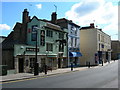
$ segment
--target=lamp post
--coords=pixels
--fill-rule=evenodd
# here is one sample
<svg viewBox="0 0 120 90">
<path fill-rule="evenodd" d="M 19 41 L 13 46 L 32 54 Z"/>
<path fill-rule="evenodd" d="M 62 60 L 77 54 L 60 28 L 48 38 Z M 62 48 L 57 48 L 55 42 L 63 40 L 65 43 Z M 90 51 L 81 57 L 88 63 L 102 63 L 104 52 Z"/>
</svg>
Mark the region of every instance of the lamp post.
<svg viewBox="0 0 120 90">
<path fill-rule="evenodd" d="M 37 29 L 39 28 L 35 27 L 34 29 L 36 29 L 36 47 L 35 52 L 35 56 L 34 69 L 34 76 L 38 75 L 39 74 L 38 70 L 38 66 L 37 57 Z"/>
</svg>

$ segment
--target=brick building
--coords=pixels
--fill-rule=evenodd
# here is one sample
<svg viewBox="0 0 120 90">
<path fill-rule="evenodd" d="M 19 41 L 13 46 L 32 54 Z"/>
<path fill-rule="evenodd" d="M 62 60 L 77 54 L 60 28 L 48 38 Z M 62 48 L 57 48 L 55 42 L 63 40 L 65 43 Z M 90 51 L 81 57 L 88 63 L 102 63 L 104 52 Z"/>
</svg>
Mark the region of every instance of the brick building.
<svg viewBox="0 0 120 90">
<path fill-rule="evenodd" d="M 67 47 L 66 43 L 67 37 L 67 30 L 65 29 L 61 29 L 61 27 L 53 23 L 54 19 L 54 15 L 52 15 L 51 20 L 52 21 L 38 19 L 35 15 L 32 19 L 31 19 L 27 10 L 28 9 L 24 9 L 22 23 L 17 22 L 13 30 L 3 42 L 2 45 L 3 49 L 2 50 L 2 64 L 8 66 L 8 70 L 14 70 L 15 73 L 29 72 L 33 72 L 33 68 L 35 60 L 35 55 L 36 37 L 36 30 L 37 32 L 37 49 L 38 47 L 37 57 L 38 57 L 37 61 L 39 64 L 39 68 L 41 69 L 45 63 L 46 64 L 53 69 L 65 67 L 67 66 Z M 34 29 L 37 28 L 39 29 Z"/>
</svg>

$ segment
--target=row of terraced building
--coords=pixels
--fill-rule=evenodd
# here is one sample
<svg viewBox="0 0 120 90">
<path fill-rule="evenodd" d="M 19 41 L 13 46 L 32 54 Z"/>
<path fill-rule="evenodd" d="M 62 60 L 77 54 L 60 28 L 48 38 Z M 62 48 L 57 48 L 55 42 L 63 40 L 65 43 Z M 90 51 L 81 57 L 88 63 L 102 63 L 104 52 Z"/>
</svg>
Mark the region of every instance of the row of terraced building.
<svg viewBox="0 0 120 90">
<path fill-rule="evenodd" d="M 94 23 L 90 24 L 90 26 L 82 27 L 72 22 L 72 20 L 67 20 L 69 19 L 63 18 L 57 19 L 57 13 L 55 12 L 54 11 L 51 15 L 51 20 L 41 19 L 35 16 L 31 18 L 27 9 L 24 9 L 22 17 L 22 22 L 23 23 L 17 22 L 12 31 L 3 42 L 2 45 L 2 65 L 7 65 L 9 71 L 14 72 L 12 73 L 32 72 L 34 67 L 36 46 L 36 39 L 37 41 L 37 62 L 39 65 L 39 71 L 40 69 L 41 71 L 45 64 L 52 69 L 63 68 L 70 67 L 71 63 L 73 63 L 74 67 L 85 66 L 89 61 L 91 65 L 97 65 L 101 63 L 101 61 L 107 62 L 111 60 L 111 37 L 102 31 L 102 29 L 99 29 L 94 26 Z"/>
</svg>

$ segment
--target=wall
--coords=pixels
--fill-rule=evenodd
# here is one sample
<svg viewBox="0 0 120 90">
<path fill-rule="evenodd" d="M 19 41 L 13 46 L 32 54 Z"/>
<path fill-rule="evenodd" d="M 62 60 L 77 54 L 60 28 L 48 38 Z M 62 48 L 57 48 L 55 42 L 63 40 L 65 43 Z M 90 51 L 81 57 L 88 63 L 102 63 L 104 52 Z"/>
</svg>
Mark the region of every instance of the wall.
<svg viewBox="0 0 120 90">
<path fill-rule="evenodd" d="M 79 28 L 73 25 L 69 24 L 68 25 L 68 47 L 70 47 L 79 48 L 80 40 L 79 41 L 80 37 L 79 39 L 79 32 L 80 34 L 79 29 Z M 71 38 L 73 38 L 73 43 L 71 40 Z M 71 27 L 75 28 L 72 30 Z M 75 32 L 75 31 L 77 31 L 76 35 Z M 77 39 L 77 41 L 74 40 Z M 72 47 L 71 44 L 71 42 L 72 43 Z M 75 44 L 76 42 L 76 46 Z"/>
<path fill-rule="evenodd" d="M 97 42 L 98 40 L 97 45 L 97 51 L 103 51 L 104 52 L 103 57 L 103 59 L 104 63 L 108 61 L 108 63 L 111 59 L 111 37 L 102 31 L 101 30 L 97 30 L 97 35 L 98 39 Z M 106 58 L 107 54 L 105 53 L 108 53 L 108 59 Z"/>
<path fill-rule="evenodd" d="M 111 46 L 112 44 L 112 59 L 115 60 L 119 58 L 120 56 L 120 41 L 119 41 L 115 40 L 117 41 L 112 41 Z"/>
<path fill-rule="evenodd" d="M 3 65 L 8 65 L 7 69 L 10 70 L 10 69 L 14 69 L 14 61 L 13 50 L 6 50 L 2 51 L 2 57 L 3 57 L 4 54 L 4 58 L 2 58 L 2 64 Z M 8 57 L 9 57 L 9 58 L 8 59 Z"/>
<path fill-rule="evenodd" d="M 104 31 L 97 30 L 97 38 L 98 36 L 97 42 L 98 40 L 97 47 L 98 45 L 97 50 L 100 51 L 108 51 L 108 49 L 111 49 L 111 37 L 103 32 Z M 101 47 L 102 43 L 104 46 L 104 48 Z M 99 43 L 100 45 L 100 50 L 99 47 Z M 100 40 L 98 39 L 100 38 Z M 99 36 L 100 34 L 100 37 Z"/>
<path fill-rule="evenodd" d="M 97 30 L 96 29 L 92 29 L 86 30 L 88 29 L 84 30 L 85 29 L 81 30 L 80 31 L 80 46 L 81 52 L 83 56 L 81 57 L 80 58 L 80 65 L 86 65 L 86 62 L 89 62 L 89 60 L 92 65 L 95 64 L 95 59 L 94 61 L 95 54 L 97 51 Z"/>
<path fill-rule="evenodd" d="M 31 22 L 28 23 L 27 34 L 27 42 L 26 46 L 25 44 L 18 44 L 14 45 L 14 47 L 15 53 L 14 51 L 15 62 L 16 72 L 20 71 L 17 69 L 19 68 L 18 63 L 19 63 L 18 60 L 21 56 L 22 57 L 24 58 L 24 63 L 25 65 L 27 59 L 28 60 L 30 61 L 30 58 L 33 58 L 31 57 L 35 58 L 35 51 L 26 51 L 26 48 L 35 48 L 36 42 L 36 41 L 31 41 L 31 35 L 32 27 L 33 25 L 37 25 L 39 29 L 37 31 L 38 36 L 37 38 L 38 42 L 37 42 L 38 46 L 37 47 L 39 48 L 39 52 L 37 54 L 38 57 L 37 57 L 39 65 L 39 67 L 43 66 L 41 64 L 41 60 L 44 58 L 46 62 L 47 65 L 50 65 L 50 61 L 52 57 L 52 59 L 54 64 L 54 68 L 57 68 L 57 61 L 59 46 L 59 42 L 56 42 L 56 40 L 59 40 L 59 33 L 61 33 L 61 31 L 52 29 L 46 27 L 42 27 L 47 25 L 46 22 L 41 21 L 36 18 L 33 18 Z M 41 38 L 40 34 L 41 36 L 41 30 L 44 30 L 45 32 L 45 46 L 41 46 L 40 44 Z M 53 51 L 46 52 L 46 43 L 52 43 L 53 45 Z M 53 31 L 53 37 L 50 37 L 46 36 L 46 31 L 49 30 Z M 67 46 L 64 47 L 63 57 L 67 57 Z M 24 72 L 29 72 L 30 68 L 25 66 L 24 67 Z M 64 39 L 67 39 L 66 35 L 67 33 L 64 34 Z M 66 63 L 66 60 L 61 60 L 61 61 Z M 60 66 L 65 66 L 65 64 L 61 63 L 64 64 Z"/>
<path fill-rule="evenodd" d="M 40 50 L 41 51 L 37 53 L 40 54 L 46 54 L 46 43 L 52 43 L 53 45 L 53 51 L 51 51 L 53 52 L 49 51 L 49 54 L 58 54 L 58 50 L 59 46 L 58 48 L 59 43 L 57 42 L 56 44 L 56 40 L 60 39 L 59 38 L 59 33 L 60 31 L 55 30 L 47 28 L 43 28 L 41 27 L 46 26 L 46 23 L 42 21 L 38 21 L 35 17 L 29 24 L 28 22 L 28 29 L 32 29 L 32 25 L 36 25 L 39 26 L 37 27 L 41 29 L 38 30 L 38 46 Z M 45 46 L 41 46 L 40 43 L 40 38 L 41 40 L 40 35 L 40 31 L 43 30 L 45 31 Z M 30 45 L 35 46 L 36 41 L 31 41 L 31 33 L 28 33 L 27 37 L 28 35 L 27 40 L 27 44 Z M 53 31 L 53 37 L 47 37 L 46 35 L 46 31 L 49 30 Z M 62 55 L 66 57 L 67 56 L 67 52 L 66 51 L 67 47 L 65 45 L 64 50 L 64 55 Z M 64 34 L 65 39 L 64 37 L 65 40 L 66 38 L 66 34 Z"/>
</svg>

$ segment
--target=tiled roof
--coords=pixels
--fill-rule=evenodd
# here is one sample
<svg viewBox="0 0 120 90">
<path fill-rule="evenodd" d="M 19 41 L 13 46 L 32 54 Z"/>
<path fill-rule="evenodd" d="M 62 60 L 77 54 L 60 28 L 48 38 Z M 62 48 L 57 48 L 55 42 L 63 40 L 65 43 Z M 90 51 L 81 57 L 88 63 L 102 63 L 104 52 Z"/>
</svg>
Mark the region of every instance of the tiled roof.
<svg viewBox="0 0 120 90">
<path fill-rule="evenodd" d="M 69 20 L 65 18 L 60 18 L 62 19 L 57 19 L 57 23 L 59 23 L 59 22 L 64 20 L 65 22 L 66 20 L 66 23 L 72 24 L 78 27 L 80 27 L 80 26 L 72 22 L 72 20 Z"/>
<path fill-rule="evenodd" d="M 47 22 L 47 25 L 45 27 L 53 29 L 59 31 L 65 32 L 66 31 L 62 30 L 60 26 Z"/>
</svg>

